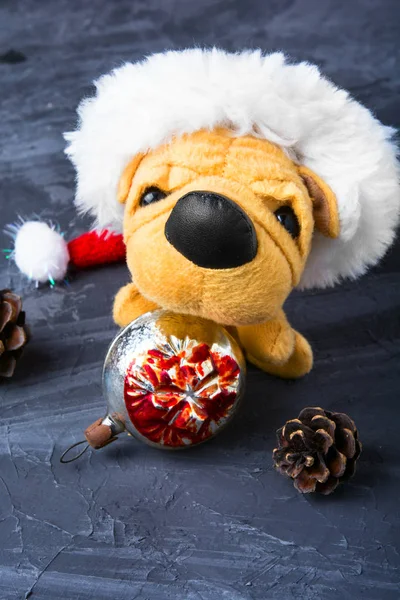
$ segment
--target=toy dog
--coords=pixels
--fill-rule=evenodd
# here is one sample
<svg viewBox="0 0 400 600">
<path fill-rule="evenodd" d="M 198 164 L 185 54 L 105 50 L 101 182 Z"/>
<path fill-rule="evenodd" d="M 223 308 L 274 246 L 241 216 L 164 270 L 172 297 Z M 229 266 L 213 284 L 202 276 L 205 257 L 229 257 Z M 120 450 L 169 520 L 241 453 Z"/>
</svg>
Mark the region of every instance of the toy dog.
<svg viewBox="0 0 400 600">
<path fill-rule="evenodd" d="M 84 99 L 79 108 L 79 123 L 76 131 L 67 134 L 67 153 L 78 171 L 76 203 L 80 211 L 93 214 L 97 226 L 123 231 L 131 282 L 118 292 L 114 306 L 114 320 L 123 327 L 140 315 L 157 307 L 213 320 L 228 327 L 239 342 L 248 360 L 269 373 L 288 378 L 300 377 L 310 371 L 313 362 L 312 351 L 304 337 L 289 325 L 282 306 L 293 288 L 328 287 L 346 277 L 355 278 L 380 259 L 393 240 L 400 210 L 399 175 L 392 129 L 379 123 L 368 110 L 322 76 L 316 67 L 306 63 L 290 64 L 281 53 L 264 56 L 258 51 L 230 54 L 220 50 L 195 49 L 154 55 L 137 64 L 126 64 L 97 80 L 95 97 Z"/>
<path fill-rule="evenodd" d="M 248 360 L 271 374 L 293 378 L 306 374 L 312 368 L 312 352 L 307 340 L 287 322 L 282 306 L 293 287 L 328 287 L 344 277 L 356 277 L 378 261 L 393 239 L 400 208 L 399 181 L 395 147 L 391 141 L 393 130 L 380 124 L 369 111 L 322 76 L 316 67 L 305 63 L 290 65 L 281 53 L 264 56 L 259 52 L 228 53 L 218 50 L 191 50 L 154 55 L 140 63 L 124 65 L 96 81 L 96 97 L 84 100 L 79 109 L 79 128 L 68 136 L 68 154 L 77 169 L 77 206 L 94 214 L 100 226 L 122 227 L 132 282 L 120 290 L 115 299 L 114 319 L 122 327 L 143 313 L 159 307 L 210 319 L 228 326 L 242 345 Z"/>
</svg>

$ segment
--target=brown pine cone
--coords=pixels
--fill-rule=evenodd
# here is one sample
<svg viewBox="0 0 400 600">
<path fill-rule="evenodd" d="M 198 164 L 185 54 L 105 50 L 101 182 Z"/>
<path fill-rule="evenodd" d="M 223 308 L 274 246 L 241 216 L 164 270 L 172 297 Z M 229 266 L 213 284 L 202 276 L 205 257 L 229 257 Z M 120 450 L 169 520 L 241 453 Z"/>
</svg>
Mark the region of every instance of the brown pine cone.
<svg viewBox="0 0 400 600">
<path fill-rule="evenodd" d="M 326 495 L 334 491 L 338 484 L 354 475 L 356 462 L 361 452 L 361 445 L 355 424 L 346 414 L 326 411 L 319 407 L 310 407 L 302 410 L 297 419 L 289 420 L 282 428 L 277 431 L 278 447 L 274 449 L 273 456 L 274 464 L 278 471 L 291 477 L 297 490 L 303 493 L 307 493 L 316 491 Z"/>
<path fill-rule="evenodd" d="M 28 339 L 27 331 L 25 325 L 25 312 L 22 311 L 22 302 L 21 298 L 10 290 L 0 290 L 0 377 L 12 377 L 17 361 L 22 353 Z"/>
</svg>

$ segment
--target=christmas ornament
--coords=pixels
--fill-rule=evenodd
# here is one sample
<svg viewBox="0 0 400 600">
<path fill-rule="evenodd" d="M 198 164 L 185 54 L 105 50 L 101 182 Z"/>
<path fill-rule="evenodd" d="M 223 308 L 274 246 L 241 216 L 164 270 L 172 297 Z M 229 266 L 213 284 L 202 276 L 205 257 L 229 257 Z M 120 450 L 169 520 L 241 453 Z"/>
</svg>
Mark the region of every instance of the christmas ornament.
<svg viewBox="0 0 400 600">
<path fill-rule="evenodd" d="M 168 311 L 158 310 L 143 315 L 122 330 L 112 343 L 106 357 L 103 372 L 103 392 L 108 405 L 107 415 L 93 423 L 85 432 L 87 443 L 94 448 L 100 448 L 112 441 L 123 431 L 154 447 L 164 449 L 179 449 L 194 446 L 212 438 L 231 420 L 237 411 L 244 390 L 245 372 L 245 362 L 238 344 L 224 328 L 210 321 L 196 317 L 179 315 Z M 71 447 L 62 457 L 62 462 L 71 462 L 65 458 Z"/>
<path fill-rule="evenodd" d="M 5 249 L 6 257 L 13 260 L 21 272 L 37 284 L 47 282 L 52 286 L 57 282 L 65 279 L 68 268 L 72 266 L 77 269 L 87 268 L 105 264 L 124 261 L 126 252 L 122 235 L 113 233 L 106 230 L 85 233 L 67 242 L 59 227 L 53 224 L 40 221 L 21 221 L 16 224 L 9 225 L 6 231 L 14 241 L 14 247 Z"/>
<path fill-rule="evenodd" d="M 17 361 L 20 357 L 28 340 L 27 330 L 25 326 L 25 313 L 22 309 L 22 302 L 21 298 L 10 290 L 7 289 L 0 291 L 0 377 L 10 378 L 14 373 Z"/>
<path fill-rule="evenodd" d="M 355 423 L 345 414 L 326 411 L 318 407 L 310 407 L 302 410 L 297 419 L 289 420 L 282 428 L 277 431 L 278 447 L 273 452 L 273 460 L 278 471 L 292 478 L 296 489 L 302 493 L 317 492 L 327 495 L 334 491 L 339 483 L 348 479 L 354 475 L 357 460 L 361 451 L 361 445 Z"/>
</svg>

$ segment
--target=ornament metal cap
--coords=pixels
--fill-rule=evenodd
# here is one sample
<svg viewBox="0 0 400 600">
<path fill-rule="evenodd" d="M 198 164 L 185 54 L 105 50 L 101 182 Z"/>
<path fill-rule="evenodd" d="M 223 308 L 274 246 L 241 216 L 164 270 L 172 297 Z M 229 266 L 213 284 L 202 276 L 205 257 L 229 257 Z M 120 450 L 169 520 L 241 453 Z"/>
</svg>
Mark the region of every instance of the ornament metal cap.
<svg viewBox="0 0 400 600">
<path fill-rule="evenodd" d="M 122 421 L 115 417 L 108 415 L 104 418 L 99 418 L 85 430 L 84 434 L 87 441 L 90 446 L 95 449 L 99 449 L 116 440 L 118 434 L 124 431 L 125 427 L 122 422 Z"/>
</svg>

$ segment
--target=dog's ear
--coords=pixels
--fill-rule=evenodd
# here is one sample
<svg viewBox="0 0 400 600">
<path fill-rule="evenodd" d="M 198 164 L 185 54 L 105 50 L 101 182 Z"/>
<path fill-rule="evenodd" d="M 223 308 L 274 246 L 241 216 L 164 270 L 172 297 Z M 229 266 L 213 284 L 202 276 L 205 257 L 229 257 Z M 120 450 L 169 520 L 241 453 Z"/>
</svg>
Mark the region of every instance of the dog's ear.
<svg viewBox="0 0 400 600">
<path fill-rule="evenodd" d="M 310 169 L 304 166 L 299 166 L 298 171 L 308 191 L 310 197 L 313 203 L 313 213 L 316 229 L 326 236 L 332 238 L 338 238 L 340 231 L 340 226 L 337 201 L 336 196 L 327 184 Z"/>
<path fill-rule="evenodd" d="M 117 199 L 121 204 L 125 204 L 130 190 L 133 178 L 139 165 L 143 158 L 144 154 L 137 154 L 128 164 L 125 168 L 120 178 L 118 186 Z"/>
</svg>

